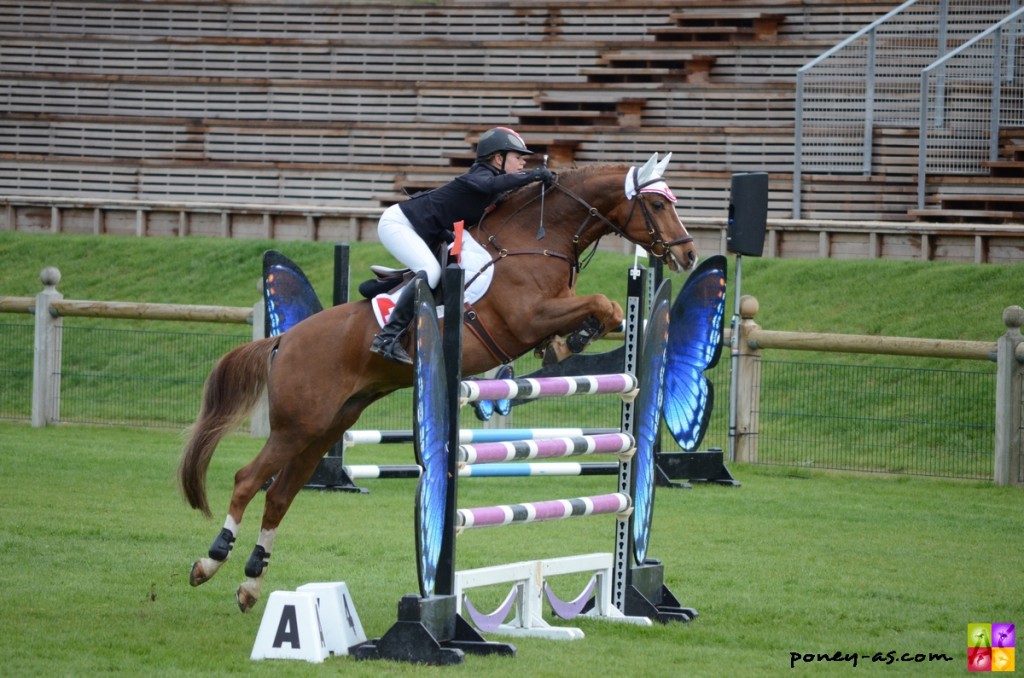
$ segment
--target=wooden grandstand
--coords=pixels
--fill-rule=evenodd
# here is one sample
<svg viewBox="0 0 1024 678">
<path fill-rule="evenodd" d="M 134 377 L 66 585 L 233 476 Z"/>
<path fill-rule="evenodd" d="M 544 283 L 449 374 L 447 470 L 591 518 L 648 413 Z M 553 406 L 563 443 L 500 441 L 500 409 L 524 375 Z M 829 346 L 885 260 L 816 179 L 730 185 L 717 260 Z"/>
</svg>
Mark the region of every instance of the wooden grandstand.
<svg viewBox="0 0 1024 678">
<path fill-rule="evenodd" d="M 6 195 L 101 201 L 195 202 L 309 206 L 306 215 L 348 207 L 366 211 L 350 235 L 368 238 L 373 212 L 411 192 L 443 183 L 472 161 L 472 145 L 483 130 L 498 124 L 514 126 L 558 171 L 578 163 L 642 161 L 655 150 L 675 153 L 669 176 L 684 219 L 724 218 L 732 173 L 763 170 L 770 174 L 769 217 L 782 220 L 790 215 L 793 168 L 795 70 L 893 6 L 877 0 L 583 1 L 342 3 L 323 0 L 61 2 L 0 0 L 0 178 Z M 809 176 L 804 179 L 804 213 L 811 220 L 913 221 L 915 148 L 896 132 L 877 137 L 878 155 L 890 170 L 879 177 Z M 7 228 L 18 228 L 22 216 L 8 209 Z"/>
</svg>

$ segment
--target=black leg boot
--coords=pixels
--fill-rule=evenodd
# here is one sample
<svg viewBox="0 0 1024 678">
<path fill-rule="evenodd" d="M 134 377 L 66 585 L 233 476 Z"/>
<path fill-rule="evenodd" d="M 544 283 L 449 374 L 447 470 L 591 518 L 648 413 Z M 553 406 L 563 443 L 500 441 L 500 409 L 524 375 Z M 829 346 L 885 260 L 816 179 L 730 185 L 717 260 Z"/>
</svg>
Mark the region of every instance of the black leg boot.
<svg viewBox="0 0 1024 678">
<path fill-rule="evenodd" d="M 393 362 L 412 365 L 413 360 L 405 350 L 401 343 L 401 337 L 412 320 L 414 313 L 415 287 L 415 278 L 402 291 L 388 321 L 376 336 L 370 348 L 371 352 L 379 355 Z M 425 278 L 425 274 L 419 273 L 416 276 Z"/>
</svg>

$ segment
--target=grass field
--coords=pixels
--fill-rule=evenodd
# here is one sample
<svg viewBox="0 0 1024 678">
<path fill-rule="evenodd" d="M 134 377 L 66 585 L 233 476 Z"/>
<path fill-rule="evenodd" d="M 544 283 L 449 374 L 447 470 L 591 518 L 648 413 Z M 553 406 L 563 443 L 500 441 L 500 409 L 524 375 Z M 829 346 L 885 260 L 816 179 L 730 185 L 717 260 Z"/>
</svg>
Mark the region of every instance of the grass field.
<svg viewBox="0 0 1024 678">
<path fill-rule="evenodd" d="M 243 525 L 237 553 L 214 580 L 195 590 L 187 585 L 188 568 L 208 547 L 222 521 L 234 472 L 254 455 L 262 442 L 241 435 L 228 438 L 211 465 L 210 483 L 215 520 L 205 521 L 177 497 L 174 475 L 181 440 L 177 431 L 64 425 L 37 430 L 20 423 L 0 422 L 0 547 L 8 565 L 0 592 L 0 637 L 4 638 L 0 675 L 320 675 L 337 672 L 356 675 L 570 676 L 598 671 L 623 676 L 676 675 L 708 676 L 843 675 L 855 670 L 880 674 L 961 675 L 966 671 L 966 624 L 1024 620 L 1022 515 L 1024 492 L 983 483 L 828 473 L 801 468 L 730 465 L 743 487 L 658 491 L 650 555 L 665 563 L 668 587 L 701 615 L 693 624 L 635 628 L 582 620 L 587 639 L 566 643 L 520 640 L 516 659 L 469 657 L 463 666 L 441 669 L 331 659 L 323 666 L 248 659 L 268 592 L 323 580 L 347 581 L 368 635 L 379 636 L 394 622 L 398 599 L 417 588 L 412 526 L 414 481 L 361 481 L 370 495 L 305 492 L 298 497 L 276 541 L 263 600 L 248 616 L 238 613 L 233 597 L 258 528 L 259 498 Z M 791 261 L 746 261 L 743 292 L 760 298 L 759 321 L 765 328 L 994 341 L 1005 330 L 999 318 L 1004 306 L 1024 303 L 1024 279 L 1018 267 L 879 261 Z M 41 267 L 56 264 L 65 275 L 60 287 L 66 298 L 247 306 L 255 302 L 259 255 L 274 246 L 301 263 L 324 299 L 330 286 L 331 248 L 324 243 L 122 238 L 0 233 L 0 294 L 35 295 Z M 611 520 L 599 518 L 469 532 L 458 539 L 460 568 L 611 549 Z M 460 503 L 471 506 L 608 492 L 608 477 L 575 479 L 496 479 L 462 483 Z M 581 291 L 622 295 L 622 270 L 631 258 L 601 252 L 581 279 Z M 354 448 L 349 463 L 412 463 L 410 449 Z M 858 663 L 817 661 L 790 667 L 792 653 L 829 654 L 858 654 Z M 377 245 L 357 244 L 352 251 L 355 272 L 385 258 Z M 159 374 L 168 367 L 138 350 L 140 368 Z M 484 591 L 478 601 L 484 609 L 498 603 L 505 591 Z M 925 656 L 926 661 L 886 663 L 890 653 Z M 584 584 L 570 578 L 557 593 L 571 598 Z M 857 364 L 884 365 L 886 357 L 866 356 Z M 215 332 L 245 333 L 248 327 L 220 326 Z M 124 321 L 118 327 L 148 329 L 142 322 Z M 102 321 L 75 319 L 85 327 L 100 327 Z M 929 654 L 946 655 L 952 661 L 927 661 Z M 856 442 L 863 434 L 854 427 L 846 435 Z"/>
<path fill-rule="evenodd" d="M 0 635 L 5 649 L 0 676 L 161 675 L 355 675 L 567 676 L 594 673 L 622 676 L 900 675 L 959 676 L 966 671 L 966 625 L 970 622 L 1024 621 L 1021 591 L 1024 495 L 1020 490 L 944 480 L 870 477 L 741 465 L 731 468 L 743 487 L 698 486 L 691 490 L 658 490 L 650 554 L 665 563 L 667 583 L 684 604 L 701 613 L 692 624 L 636 628 L 584 620 L 585 640 L 566 642 L 519 640 L 516 659 L 470 657 L 459 667 L 429 668 L 331 657 L 324 665 L 278 660 L 253 662 L 249 658 L 267 594 L 313 581 L 347 581 L 367 634 L 378 637 L 394 622 L 398 598 L 417 589 L 412 524 L 414 480 L 364 481 L 369 495 L 301 492 L 278 535 L 262 603 L 249 615 L 238 613 L 233 596 L 258 527 L 259 498 L 244 523 L 236 554 L 213 581 L 193 590 L 186 581 L 190 563 L 205 551 L 220 525 L 234 471 L 255 453 L 261 442 L 244 436 L 230 436 L 213 459 L 209 479 L 216 520 L 206 521 L 178 498 L 174 476 L 181 437 L 175 432 L 80 426 L 37 428 L 0 422 L 3 471 L 0 482 L 0 547 L 6 566 L 0 593 Z M 458 538 L 460 568 L 611 549 L 612 522 L 597 518 L 472 531 Z M 462 482 L 459 502 L 467 506 L 607 492 L 610 477 L 565 479 L 494 479 Z M 790 668 L 791 653 L 858 654 L 858 663 L 817 661 Z M 366 449 L 377 461 L 409 463 L 411 452 L 404 448 Z M 885 664 L 889 652 L 925 660 Z M 583 583 L 567 581 L 561 597 L 573 596 Z"/>
</svg>

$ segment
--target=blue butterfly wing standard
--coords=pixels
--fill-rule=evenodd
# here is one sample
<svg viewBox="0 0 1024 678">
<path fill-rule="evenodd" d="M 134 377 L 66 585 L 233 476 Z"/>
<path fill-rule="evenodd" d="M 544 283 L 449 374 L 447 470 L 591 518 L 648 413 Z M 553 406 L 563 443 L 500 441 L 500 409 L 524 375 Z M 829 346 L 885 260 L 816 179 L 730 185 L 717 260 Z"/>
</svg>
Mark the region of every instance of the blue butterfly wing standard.
<svg viewBox="0 0 1024 678">
<path fill-rule="evenodd" d="M 636 451 L 633 458 L 633 491 L 634 501 L 632 519 L 633 553 L 636 563 L 641 564 L 645 563 L 650 536 L 650 530 L 653 514 L 655 452 L 661 428 L 663 397 L 663 384 L 666 368 L 666 357 L 670 323 L 670 286 L 666 280 L 659 289 L 653 303 L 643 340 L 642 360 L 638 373 L 640 389 L 635 402 L 635 433 Z"/>
<path fill-rule="evenodd" d="M 300 267 L 283 254 L 273 250 L 264 252 L 263 263 L 264 305 L 265 311 L 265 337 L 278 336 L 308 317 L 321 311 L 323 308 L 312 286 Z"/>
<path fill-rule="evenodd" d="M 666 425 L 675 440 L 683 450 L 690 451 L 697 448 L 705 435 L 712 411 L 714 396 L 713 385 L 702 372 L 717 365 L 721 353 L 725 304 L 727 260 L 723 255 L 715 255 L 702 262 L 687 280 L 672 306 L 666 364 L 664 412 Z"/>
<path fill-rule="evenodd" d="M 421 301 L 417 299 L 416 348 L 414 362 L 414 432 L 414 448 L 418 462 L 423 470 L 416 492 L 416 541 L 419 582 L 422 597 L 433 595 L 444 536 L 448 485 L 448 451 L 449 425 L 447 407 L 447 386 L 441 336 L 436 316 L 432 308 L 432 301 Z M 420 298 L 427 298 L 430 294 L 421 294 Z"/>
</svg>

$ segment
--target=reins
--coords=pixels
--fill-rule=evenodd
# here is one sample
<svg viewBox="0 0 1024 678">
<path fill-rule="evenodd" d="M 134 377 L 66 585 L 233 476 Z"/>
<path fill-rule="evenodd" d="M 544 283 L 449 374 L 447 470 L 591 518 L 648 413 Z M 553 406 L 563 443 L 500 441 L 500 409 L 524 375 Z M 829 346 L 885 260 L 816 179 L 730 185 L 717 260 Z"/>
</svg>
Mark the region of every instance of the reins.
<svg viewBox="0 0 1024 678">
<path fill-rule="evenodd" d="M 495 251 L 495 255 L 464 283 L 466 289 L 497 262 L 508 257 L 529 255 L 551 257 L 561 259 L 569 265 L 569 288 L 574 287 L 577 276 L 589 263 L 595 254 L 601 235 L 592 242 L 589 253 L 579 247 L 583 236 L 592 221 L 597 220 L 604 224 L 609 230 L 634 244 L 647 248 L 649 252 L 669 263 L 670 247 L 694 241 L 689 235 L 667 242 L 660 232 L 646 202 L 640 198 L 642 189 L 662 180 L 658 178 L 637 185 L 633 196 L 629 198 L 631 205 L 625 223 L 629 224 L 632 220 L 636 205 L 640 203 L 650 243 L 645 245 L 627 234 L 624 228 L 619 226 L 577 193 L 555 181 L 550 187 L 557 189 L 571 198 L 585 209 L 585 216 L 571 238 L 572 252 L 568 254 L 545 248 L 541 249 L 510 250 L 500 245 L 496 236 L 486 228 L 484 218 L 475 226 L 479 232 L 486 235 L 486 240 Z M 506 364 L 513 359 L 491 336 L 471 305 L 467 304 L 465 317 L 468 328 L 478 337 L 485 347 L 499 362 Z M 544 187 L 538 196 L 527 200 L 505 219 L 503 225 L 539 198 L 541 205 L 540 224 L 544 219 Z M 634 184 L 638 175 L 634 167 Z M 544 237 L 542 228 L 537 237 Z"/>
<path fill-rule="evenodd" d="M 509 256 L 522 255 L 539 255 L 560 258 L 570 265 L 570 287 L 574 284 L 576 276 L 585 268 L 594 255 L 600 238 L 595 240 L 588 255 L 580 250 L 580 244 L 583 234 L 593 219 L 599 220 L 617 235 L 635 245 L 644 247 L 656 256 L 667 262 L 671 255 L 670 248 L 677 245 L 692 242 L 694 237 L 688 235 L 667 242 L 659 230 L 644 200 L 639 199 L 643 188 L 662 181 L 661 177 L 636 185 L 636 193 L 630 198 L 631 206 L 625 224 L 631 223 L 636 204 L 640 204 L 650 243 L 645 245 L 630 235 L 581 196 L 572 190 L 555 181 L 551 187 L 557 189 L 571 198 L 585 209 L 586 213 L 571 240 L 572 251 L 569 255 L 547 249 L 510 251 L 500 246 L 495 236 L 485 230 L 483 219 L 478 226 L 480 230 L 487 233 L 487 240 L 496 251 L 496 255 L 467 282 L 466 287 L 498 261 Z M 509 218 L 513 217 L 537 199 L 532 198 L 519 207 Z M 634 181 L 638 170 L 633 167 Z"/>
</svg>

